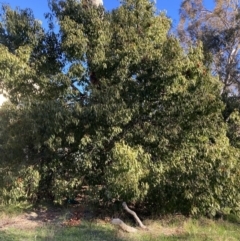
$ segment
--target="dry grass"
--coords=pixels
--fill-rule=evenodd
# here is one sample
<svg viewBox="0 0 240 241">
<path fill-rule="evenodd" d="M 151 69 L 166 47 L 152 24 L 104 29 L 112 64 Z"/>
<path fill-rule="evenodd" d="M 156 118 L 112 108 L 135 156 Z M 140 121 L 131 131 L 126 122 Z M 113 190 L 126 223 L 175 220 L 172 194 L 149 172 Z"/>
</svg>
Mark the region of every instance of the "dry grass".
<svg viewBox="0 0 240 241">
<path fill-rule="evenodd" d="M 195 219 L 189 218 L 179 215 L 165 217 L 157 220 L 145 220 L 144 223 L 149 229 L 148 231 L 140 230 L 135 234 L 131 234 L 125 233 L 110 224 L 108 218 L 104 219 L 91 219 L 88 222 L 77 208 L 78 212 L 69 209 L 61 210 L 44 209 L 32 212 L 29 209 L 26 213 L 20 212 L 14 215 L 12 211 L 9 215 L 1 211 L 0 228 L 0 241 L 34 241 L 32 240 L 41 241 L 108 241 L 157 241 L 161 240 L 174 241 L 178 240 L 195 241 L 217 240 L 218 241 L 236 241 L 240 240 L 240 224 L 222 220 L 215 221 L 205 218 Z"/>
</svg>

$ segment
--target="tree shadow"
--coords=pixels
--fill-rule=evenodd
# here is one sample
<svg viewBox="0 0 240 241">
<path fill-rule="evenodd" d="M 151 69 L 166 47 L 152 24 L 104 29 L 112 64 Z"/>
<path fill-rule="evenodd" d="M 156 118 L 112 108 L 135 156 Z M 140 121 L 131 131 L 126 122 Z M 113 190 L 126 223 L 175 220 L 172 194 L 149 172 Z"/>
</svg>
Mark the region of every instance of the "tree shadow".
<svg viewBox="0 0 240 241">
<path fill-rule="evenodd" d="M 110 229 L 101 225 L 101 226 L 96 225 L 96 224 L 87 223 L 83 223 L 78 227 L 69 228 L 64 231 L 65 235 L 67 234 L 68 237 L 74 237 L 78 237 L 78 240 L 82 241 L 81 240 L 86 241 L 84 240 L 93 241 L 103 241 L 101 240 L 108 241 L 123 241 L 125 240 L 117 236 L 118 232 L 116 230 Z M 69 240 L 75 240 L 70 238 Z M 80 240 L 79 238 L 79 236 L 81 236 Z"/>
<path fill-rule="evenodd" d="M 15 235 L 9 234 L 5 231 L 0 231 L 0 241 L 18 241 L 19 239 L 17 238 L 20 238 Z"/>
<path fill-rule="evenodd" d="M 0 241 L 33 241 L 38 239 L 35 239 L 35 234 L 33 231 L 31 234 L 29 230 L 22 230 L 14 229 L 10 228 L 12 229 L 0 230 Z M 40 239 L 41 241 L 44 240 L 49 240 L 47 239 Z"/>
<path fill-rule="evenodd" d="M 121 241 L 125 241 L 125 239 L 122 239 L 117 236 L 117 231 L 107 228 L 103 226 L 97 226 L 96 224 L 90 225 L 92 224 L 81 224 L 80 226 L 70 227 L 49 226 L 45 227 L 36 228 L 35 230 L 31 230 L 31 233 L 28 231 L 13 229 L 0 230 L 0 241 L 34 241 L 32 240 L 41 241 L 81 241 Z"/>
</svg>

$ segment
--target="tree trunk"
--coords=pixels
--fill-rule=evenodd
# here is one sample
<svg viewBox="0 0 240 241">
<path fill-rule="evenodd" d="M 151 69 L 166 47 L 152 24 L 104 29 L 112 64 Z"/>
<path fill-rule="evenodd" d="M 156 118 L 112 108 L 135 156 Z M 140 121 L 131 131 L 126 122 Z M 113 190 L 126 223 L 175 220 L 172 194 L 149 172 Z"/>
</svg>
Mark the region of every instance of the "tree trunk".
<svg viewBox="0 0 240 241">
<path fill-rule="evenodd" d="M 112 224 L 117 225 L 124 231 L 127 232 L 131 233 L 136 232 L 137 232 L 137 229 L 129 226 L 127 225 L 121 220 L 117 218 L 118 219 L 112 219 L 111 222 Z M 124 201 L 122 205 L 125 210 L 132 215 L 133 215 L 133 216 L 135 220 L 142 229 L 148 230 L 148 228 L 144 225 L 143 224 L 134 211 L 130 210 L 125 202 Z"/>
<path fill-rule="evenodd" d="M 137 214 L 133 211 L 129 209 L 126 203 L 127 202 L 123 202 L 123 204 L 122 205 L 125 210 L 133 216 L 135 220 L 142 229 L 146 229 L 148 228 L 144 225 L 143 224 L 139 218 L 138 218 Z"/>
</svg>

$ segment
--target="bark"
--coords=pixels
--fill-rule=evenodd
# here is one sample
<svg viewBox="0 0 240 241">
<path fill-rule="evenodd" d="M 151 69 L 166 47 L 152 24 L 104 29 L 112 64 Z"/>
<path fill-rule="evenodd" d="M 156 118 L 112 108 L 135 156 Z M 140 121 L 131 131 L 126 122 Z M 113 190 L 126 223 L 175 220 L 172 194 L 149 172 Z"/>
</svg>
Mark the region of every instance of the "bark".
<svg viewBox="0 0 240 241">
<path fill-rule="evenodd" d="M 134 211 L 130 210 L 125 202 L 124 201 L 122 205 L 125 210 L 133 216 L 135 220 L 142 229 L 146 229 L 148 228 L 144 225 L 143 224 L 140 219 L 139 219 L 137 215 Z"/>
<path fill-rule="evenodd" d="M 117 218 L 118 219 L 112 219 L 111 222 L 112 224 L 117 225 L 124 231 L 131 233 L 133 232 L 137 232 L 137 229 L 129 226 L 127 225 L 121 220 Z M 143 224 L 135 212 L 128 208 L 127 204 L 124 201 L 122 205 L 125 210 L 134 217 L 135 220 L 142 229 L 148 230 L 148 228 L 144 225 Z"/>
<path fill-rule="evenodd" d="M 112 219 L 111 222 L 112 224 L 117 225 L 118 225 L 123 231 L 131 233 L 136 232 L 137 232 L 137 229 L 133 228 L 134 227 L 129 226 L 126 224 L 121 220 L 117 218 L 118 219 Z"/>
</svg>

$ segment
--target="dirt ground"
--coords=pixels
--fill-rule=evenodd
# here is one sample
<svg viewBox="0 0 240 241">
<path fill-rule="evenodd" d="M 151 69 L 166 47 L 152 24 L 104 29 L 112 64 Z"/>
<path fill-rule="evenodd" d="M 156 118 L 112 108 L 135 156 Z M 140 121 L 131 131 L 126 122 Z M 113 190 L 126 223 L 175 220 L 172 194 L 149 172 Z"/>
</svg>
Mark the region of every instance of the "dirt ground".
<svg viewBox="0 0 240 241">
<path fill-rule="evenodd" d="M 0 230 L 5 230 L 9 228 L 24 229 L 33 229 L 39 226 L 43 225 L 43 222 L 37 218 L 37 214 L 34 212 L 33 212 L 29 214 L 23 214 L 13 217 L 2 217 L 0 221 Z"/>
<path fill-rule="evenodd" d="M 4 214 L 0 216 L 0 230 L 5 230 L 9 228 L 24 229 L 33 229 L 37 227 L 39 227 L 46 224 L 50 224 L 62 226 L 72 226 L 79 225 L 80 221 L 84 216 L 84 210 L 80 207 L 74 207 L 76 208 L 71 208 L 66 210 L 54 208 L 46 209 L 40 209 L 29 212 L 26 212 L 19 215 L 9 216 L 4 215 Z"/>
</svg>

